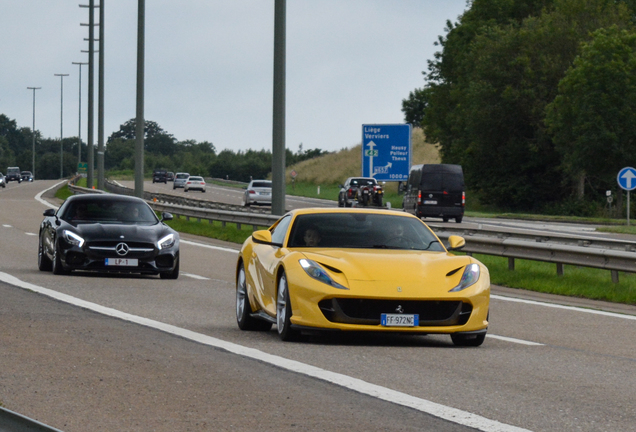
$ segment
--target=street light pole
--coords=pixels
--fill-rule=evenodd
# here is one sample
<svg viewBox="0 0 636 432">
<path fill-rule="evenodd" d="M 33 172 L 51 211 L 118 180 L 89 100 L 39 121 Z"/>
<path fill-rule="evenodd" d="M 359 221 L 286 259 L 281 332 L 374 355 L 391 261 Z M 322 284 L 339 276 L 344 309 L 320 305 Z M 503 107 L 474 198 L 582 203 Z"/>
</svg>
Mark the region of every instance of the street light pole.
<svg viewBox="0 0 636 432">
<path fill-rule="evenodd" d="M 81 163 L 81 147 L 82 143 L 81 138 L 81 95 L 82 91 L 81 80 L 82 75 L 81 72 L 82 65 L 88 65 L 88 63 L 80 62 L 72 62 L 72 64 L 79 65 L 79 111 L 78 109 L 79 114 L 78 125 L 78 170 Z"/>
<path fill-rule="evenodd" d="M 98 175 L 97 184 L 98 189 L 104 190 L 104 154 L 105 150 L 104 145 L 104 18 L 105 0 L 100 0 L 99 11 L 99 55 L 98 84 L 98 141 L 97 164 Z"/>
<path fill-rule="evenodd" d="M 35 178 L 35 90 L 41 89 L 41 87 L 26 87 L 28 88 L 26 89 L 33 90 L 33 115 L 32 138 L 32 173 L 34 180 Z"/>
<path fill-rule="evenodd" d="M 68 74 L 54 74 L 54 76 L 59 76 L 61 81 L 61 109 L 60 132 L 60 179 L 64 178 L 63 173 L 63 78 L 70 75 Z"/>
</svg>

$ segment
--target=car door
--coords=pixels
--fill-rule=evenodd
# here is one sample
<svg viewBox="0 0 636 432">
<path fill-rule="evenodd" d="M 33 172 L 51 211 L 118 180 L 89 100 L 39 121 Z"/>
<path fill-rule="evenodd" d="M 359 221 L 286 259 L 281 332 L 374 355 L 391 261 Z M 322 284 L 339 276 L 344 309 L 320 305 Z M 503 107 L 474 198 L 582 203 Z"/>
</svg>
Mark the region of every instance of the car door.
<svg viewBox="0 0 636 432">
<path fill-rule="evenodd" d="M 253 248 L 254 254 L 255 266 L 258 280 L 256 290 L 259 302 L 261 306 L 266 312 L 272 316 L 276 316 L 276 300 L 277 288 L 276 271 L 280 262 L 288 252 L 287 248 L 271 245 L 255 244 Z M 292 217 L 288 215 L 283 218 L 271 229 L 272 239 L 272 243 L 284 244 Z"/>
</svg>

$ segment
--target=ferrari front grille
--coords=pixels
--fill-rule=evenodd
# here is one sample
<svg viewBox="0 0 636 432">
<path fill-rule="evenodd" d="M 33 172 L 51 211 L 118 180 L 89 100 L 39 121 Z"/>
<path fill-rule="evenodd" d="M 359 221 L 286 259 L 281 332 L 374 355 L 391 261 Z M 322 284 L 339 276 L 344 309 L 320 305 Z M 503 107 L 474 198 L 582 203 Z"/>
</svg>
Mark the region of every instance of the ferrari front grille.
<svg viewBox="0 0 636 432">
<path fill-rule="evenodd" d="M 319 306 L 325 317 L 332 322 L 365 325 L 379 325 L 381 321 L 381 314 L 388 313 L 419 314 L 419 326 L 447 326 L 462 325 L 467 322 L 472 311 L 472 304 L 457 301 L 423 300 L 408 300 L 404 301 L 396 300 L 368 299 L 335 298 L 321 301 Z"/>
</svg>

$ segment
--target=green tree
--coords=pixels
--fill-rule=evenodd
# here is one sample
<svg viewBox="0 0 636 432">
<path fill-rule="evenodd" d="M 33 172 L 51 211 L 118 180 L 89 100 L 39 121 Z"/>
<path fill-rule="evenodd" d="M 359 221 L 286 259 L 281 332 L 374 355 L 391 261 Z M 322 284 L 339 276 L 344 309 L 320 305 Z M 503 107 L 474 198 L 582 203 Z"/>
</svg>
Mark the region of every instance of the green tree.
<svg viewBox="0 0 636 432">
<path fill-rule="evenodd" d="M 578 196 L 583 197 L 584 178 L 588 177 L 587 184 L 600 186 L 602 192 L 614 180 L 618 170 L 627 164 L 633 164 L 636 158 L 636 33 L 613 26 L 594 32 L 592 40 L 582 46 L 581 53 L 559 84 L 559 94 L 546 108 L 546 122 L 553 137 L 557 149 L 562 155 L 562 166 L 572 180 L 579 185 Z"/>
<path fill-rule="evenodd" d="M 427 93 L 425 89 L 416 89 L 408 94 L 410 96 L 402 101 L 402 111 L 405 117 L 405 122 L 410 124 L 414 127 L 421 127 L 424 114 L 428 104 L 427 99 Z"/>
<path fill-rule="evenodd" d="M 469 189 L 477 191 L 483 202 L 518 209 L 534 209 L 567 196 L 570 189 L 564 186 L 564 176 L 561 170 L 561 154 L 557 152 L 544 124 L 546 106 L 556 98 L 558 84 L 580 50 L 580 43 L 589 39 L 592 31 L 615 24 L 622 28 L 631 26 L 631 13 L 625 5 L 608 0 L 570 0 L 536 1 L 509 0 L 475 1 L 457 25 L 448 24 L 448 36 L 439 40 L 443 49 L 430 64 L 423 96 L 427 103 L 423 118 L 425 133 L 430 140 L 440 143 L 443 162 L 463 164 Z"/>
</svg>

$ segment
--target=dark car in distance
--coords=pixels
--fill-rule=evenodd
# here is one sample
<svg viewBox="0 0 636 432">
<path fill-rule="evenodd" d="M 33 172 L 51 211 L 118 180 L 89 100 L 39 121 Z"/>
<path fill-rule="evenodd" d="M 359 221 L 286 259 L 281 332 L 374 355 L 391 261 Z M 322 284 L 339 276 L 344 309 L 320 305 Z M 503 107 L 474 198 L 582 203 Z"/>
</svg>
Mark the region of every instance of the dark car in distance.
<svg viewBox="0 0 636 432">
<path fill-rule="evenodd" d="M 420 218 L 433 217 L 439 217 L 445 222 L 452 218 L 458 223 L 462 222 L 465 209 L 465 188 L 463 172 L 461 165 L 445 164 L 423 164 L 412 166 L 410 172 L 406 190 L 403 200 L 403 207 L 405 211 L 413 214 Z"/>
<path fill-rule="evenodd" d="M 174 181 L 174 172 L 167 172 L 166 175 L 166 180 L 169 181 Z"/>
<path fill-rule="evenodd" d="M 39 231 L 38 268 L 42 271 L 52 270 L 54 274 L 67 274 L 74 270 L 119 273 L 159 274 L 162 279 L 177 279 L 179 275 L 179 234 L 162 222 L 173 219 L 171 213 L 163 213 L 161 221 L 148 204 L 140 198 L 117 195 L 86 194 L 69 197 L 57 211 L 50 209 L 46 210 Z"/>
<path fill-rule="evenodd" d="M 165 170 L 154 170 L 153 175 L 152 182 L 155 183 L 160 182 L 167 183 L 167 171 Z"/>
<path fill-rule="evenodd" d="M 8 167 L 7 169 L 7 173 L 5 179 L 6 182 L 13 181 L 18 181 L 18 183 L 22 183 L 22 178 L 20 168 L 18 167 Z"/>
<path fill-rule="evenodd" d="M 29 171 L 22 171 L 21 174 L 22 181 L 34 182 L 33 181 L 33 176 L 31 172 Z"/>
<path fill-rule="evenodd" d="M 341 188 L 338 199 L 338 207 L 352 207 L 356 203 L 364 207 L 368 205 L 372 205 L 382 207 L 383 195 L 384 192 L 382 187 L 375 178 L 369 177 L 350 177 L 339 187 Z"/>
</svg>

